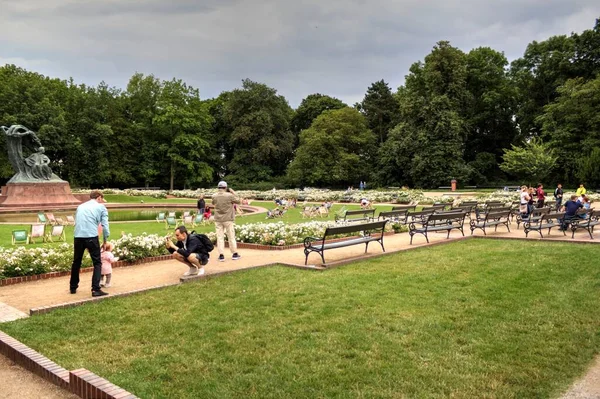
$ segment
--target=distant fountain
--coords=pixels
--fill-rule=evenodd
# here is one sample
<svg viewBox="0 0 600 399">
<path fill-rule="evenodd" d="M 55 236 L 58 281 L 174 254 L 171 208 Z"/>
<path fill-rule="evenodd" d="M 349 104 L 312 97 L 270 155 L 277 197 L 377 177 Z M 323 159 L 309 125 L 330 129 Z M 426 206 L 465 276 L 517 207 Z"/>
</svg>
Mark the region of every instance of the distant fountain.
<svg viewBox="0 0 600 399">
<path fill-rule="evenodd" d="M 6 138 L 9 161 L 16 173 L 2 189 L 2 194 L 0 198 L 0 207 L 31 208 L 35 207 L 42 208 L 79 205 L 80 201 L 72 195 L 69 183 L 61 179 L 53 173 L 50 167 L 50 160 L 44 153 L 44 147 L 35 133 L 22 125 L 13 125 L 9 128 L 4 126 L 0 127 Z M 23 153 L 24 148 L 29 151 L 29 155 L 25 157 Z"/>
</svg>

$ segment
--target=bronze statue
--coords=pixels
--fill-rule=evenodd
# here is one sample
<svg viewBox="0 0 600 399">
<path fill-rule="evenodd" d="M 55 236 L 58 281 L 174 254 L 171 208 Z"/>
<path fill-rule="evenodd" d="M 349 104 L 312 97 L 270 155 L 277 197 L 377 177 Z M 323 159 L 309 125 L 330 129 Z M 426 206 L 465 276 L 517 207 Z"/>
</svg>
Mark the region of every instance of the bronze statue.
<svg viewBox="0 0 600 399">
<path fill-rule="evenodd" d="M 8 154 L 9 160 L 16 173 L 8 183 L 24 183 L 47 182 L 57 182 L 64 181 L 54 174 L 49 166 L 50 160 L 44 153 L 44 148 L 36 134 L 27 128 L 21 125 L 13 125 L 9 128 L 2 126 L 1 128 L 6 137 Z M 25 158 L 23 155 L 23 147 L 28 148 L 32 148 L 33 152 Z"/>
</svg>

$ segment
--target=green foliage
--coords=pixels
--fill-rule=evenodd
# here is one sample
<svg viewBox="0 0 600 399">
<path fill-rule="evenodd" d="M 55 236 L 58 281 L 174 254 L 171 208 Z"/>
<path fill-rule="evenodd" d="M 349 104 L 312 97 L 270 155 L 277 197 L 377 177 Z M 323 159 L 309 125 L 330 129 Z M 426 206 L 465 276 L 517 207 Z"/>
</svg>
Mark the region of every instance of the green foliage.
<svg viewBox="0 0 600 399">
<path fill-rule="evenodd" d="M 465 53 L 445 42 L 439 42 L 425 59 L 425 63 L 416 63 L 412 65 L 404 87 L 399 88 L 397 96 L 400 104 L 401 123 L 392 130 L 387 141 L 380 148 L 378 181 L 386 186 L 391 184 L 421 187 L 434 187 L 448 184 L 452 178 L 464 181 L 470 172 L 463 159 L 467 129 L 462 114 L 471 97 L 466 87 L 467 70 Z"/>
<path fill-rule="evenodd" d="M 578 160 L 576 176 L 580 182 L 584 182 L 589 187 L 596 188 L 600 187 L 600 148 L 597 147 L 592 149 L 592 152 L 587 156 L 583 157 Z"/>
<path fill-rule="evenodd" d="M 512 150 L 506 150 L 503 159 L 503 163 L 499 166 L 502 170 L 515 176 L 524 179 L 532 184 L 539 182 L 544 181 L 555 165 L 557 158 L 548 144 L 544 143 L 541 140 L 533 138 L 522 147 L 512 145 Z"/>
<path fill-rule="evenodd" d="M 383 79 L 374 83 L 368 88 L 362 103 L 359 104 L 358 108 L 365 116 L 368 126 L 376 135 L 380 144 L 386 141 L 389 130 L 397 123 L 398 109 L 398 103 L 393 95 L 391 89 Z"/>
<path fill-rule="evenodd" d="M 252 182 L 264 180 L 283 174 L 292 156 L 294 143 L 293 134 L 290 128 L 290 123 L 293 112 L 284 97 L 277 95 L 276 90 L 265 85 L 246 79 L 242 85 L 242 89 L 236 89 L 229 94 L 223 109 L 223 117 L 231 134 L 229 138 L 232 153 L 232 157 L 228 165 L 228 172 L 234 174 L 241 180 Z"/>
<path fill-rule="evenodd" d="M 569 80 L 558 89 L 559 96 L 555 102 L 546 106 L 543 114 L 539 119 L 542 125 L 544 136 L 558 156 L 558 163 L 562 176 L 563 183 L 574 184 L 580 182 L 581 173 L 596 181 L 587 171 L 589 170 L 586 166 L 586 172 L 579 171 L 580 166 L 577 162 L 582 159 L 587 159 L 595 148 L 600 147 L 600 115 L 598 111 L 600 107 L 600 76 L 588 82 L 581 78 Z"/>
<path fill-rule="evenodd" d="M 299 107 L 295 111 L 291 122 L 291 126 L 294 134 L 298 136 L 302 130 L 308 129 L 311 125 L 313 121 L 325 111 L 348 107 L 342 101 L 336 98 L 316 93 L 318 94 L 312 94 L 303 99 Z"/>
<path fill-rule="evenodd" d="M 300 135 L 300 144 L 296 152 L 296 156 L 290 165 L 288 171 L 290 179 L 302 185 L 342 185 L 353 184 L 357 181 L 367 179 L 376 149 L 376 138 L 367 127 L 364 117 L 355 109 L 347 107 L 338 110 L 326 111 L 314 121 L 310 128 L 303 131 Z"/>
</svg>

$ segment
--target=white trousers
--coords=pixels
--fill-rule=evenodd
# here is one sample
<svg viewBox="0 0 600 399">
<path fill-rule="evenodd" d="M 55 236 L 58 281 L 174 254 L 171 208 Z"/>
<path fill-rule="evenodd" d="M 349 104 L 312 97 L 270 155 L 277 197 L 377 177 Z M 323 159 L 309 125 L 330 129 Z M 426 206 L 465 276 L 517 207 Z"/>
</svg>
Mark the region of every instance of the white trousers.
<svg viewBox="0 0 600 399">
<path fill-rule="evenodd" d="M 225 222 L 215 222 L 215 225 L 217 237 L 217 245 L 218 251 L 220 255 L 224 254 L 225 245 L 224 238 L 225 233 L 228 239 L 229 247 L 232 254 L 237 252 L 237 246 L 235 237 L 234 222 L 232 221 Z"/>
</svg>

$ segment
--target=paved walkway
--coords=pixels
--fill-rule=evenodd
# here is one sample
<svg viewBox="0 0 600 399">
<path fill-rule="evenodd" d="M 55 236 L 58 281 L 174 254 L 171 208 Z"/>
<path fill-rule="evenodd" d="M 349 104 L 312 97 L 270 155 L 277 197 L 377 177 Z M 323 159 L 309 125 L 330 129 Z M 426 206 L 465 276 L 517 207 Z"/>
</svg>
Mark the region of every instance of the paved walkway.
<svg viewBox="0 0 600 399">
<path fill-rule="evenodd" d="M 83 273 L 81 277 L 80 288 L 75 296 L 69 293 L 68 276 L 19 284 L 0 288 L 0 322 L 4 313 L 7 319 L 26 316 L 31 308 L 78 301 L 90 298 L 91 273 Z M 114 269 L 112 287 L 105 290 L 111 294 L 115 294 L 165 284 L 177 284 L 181 276 L 188 268 L 175 260 L 168 260 Z M 305 257 L 302 248 L 272 251 L 264 250 L 239 249 L 242 259 L 234 262 L 229 255 L 225 262 L 217 262 L 215 252 L 206 268 L 207 275 L 227 271 L 240 270 L 263 265 L 281 262 L 303 265 Z M 387 254 L 413 247 L 422 247 L 427 245 L 423 235 L 415 235 L 413 246 L 409 244 L 410 240 L 408 233 L 385 236 L 384 241 Z M 359 245 L 327 251 L 324 256 L 327 262 L 351 259 L 361 259 L 364 255 L 364 247 Z M 512 233 L 507 233 L 501 226 L 498 232 L 489 232 L 488 237 L 525 238 L 523 229 L 517 230 L 515 223 L 511 227 Z M 570 240 L 570 234 L 566 237 L 569 241 L 590 242 L 600 244 L 600 239 L 591 241 L 586 231 L 576 233 L 575 240 Z M 446 233 L 430 233 L 430 243 L 446 242 Z M 544 238 L 544 242 L 566 239 L 560 232 L 553 230 L 549 237 Z M 382 253 L 381 247 L 374 243 L 369 246 L 369 255 Z M 320 264 L 320 257 L 316 254 L 310 254 L 309 263 Z M 452 231 L 450 241 L 461 238 L 460 232 Z M 600 385 L 595 377 L 593 386 L 600 392 Z M 529 234 L 532 240 L 538 239 L 539 235 L 534 232 Z M 569 398 L 600 397 L 600 396 L 564 396 Z M 600 362 L 594 367 L 595 375 L 599 374 Z M 582 386 L 590 392 L 590 387 L 580 383 L 578 390 Z M 6 368 L 0 362 L 0 373 Z M 482 236 L 482 232 L 478 231 L 474 235 Z M 467 228 L 465 234 L 470 235 Z"/>
</svg>

